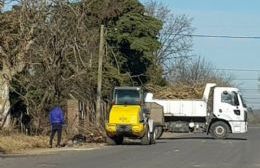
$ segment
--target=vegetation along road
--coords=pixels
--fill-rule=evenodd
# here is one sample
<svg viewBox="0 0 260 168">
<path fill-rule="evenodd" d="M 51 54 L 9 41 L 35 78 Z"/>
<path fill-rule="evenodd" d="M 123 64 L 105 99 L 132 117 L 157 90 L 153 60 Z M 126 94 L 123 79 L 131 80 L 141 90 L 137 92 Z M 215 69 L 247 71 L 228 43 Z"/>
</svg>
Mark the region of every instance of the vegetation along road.
<svg viewBox="0 0 260 168">
<path fill-rule="evenodd" d="M 245 135 L 239 135 L 233 136 L 226 140 L 215 140 L 203 134 L 191 135 L 187 135 L 173 138 L 169 137 L 159 140 L 156 145 L 148 146 L 139 145 L 137 142 L 118 146 L 110 146 L 95 150 L 87 151 L 81 151 L 61 152 L 57 154 L 32 156 L 10 157 L 0 158 L 0 168 L 26 168 L 30 167 L 39 168 L 43 167 L 64 168 L 78 168 L 95 167 L 118 168 L 133 168 L 137 167 L 148 168 L 166 167 L 183 168 L 191 167 L 224 168 L 241 167 L 245 168 L 250 167 L 260 167 L 260 127 L 250 127 L 249 132 Z"/>
</svg>

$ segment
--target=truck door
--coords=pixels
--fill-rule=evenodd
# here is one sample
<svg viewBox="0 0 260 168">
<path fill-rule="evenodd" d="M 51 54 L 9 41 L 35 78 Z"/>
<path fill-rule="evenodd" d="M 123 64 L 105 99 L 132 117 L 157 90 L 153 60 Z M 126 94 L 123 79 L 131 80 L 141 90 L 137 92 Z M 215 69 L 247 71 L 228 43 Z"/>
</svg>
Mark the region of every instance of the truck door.
<svg viewBox="0 0 260 168">
<path fill-rule="evenodd" d="M 219 114 L 217 114 L 219 118 L 222 118 L 228 121 L 244 121 L 244 110 L 243 106 L 240 101 L 238 93 L 234 91 L 223 91 L 221 94 L 221 102 L 217 112 Z"/>
</svg>

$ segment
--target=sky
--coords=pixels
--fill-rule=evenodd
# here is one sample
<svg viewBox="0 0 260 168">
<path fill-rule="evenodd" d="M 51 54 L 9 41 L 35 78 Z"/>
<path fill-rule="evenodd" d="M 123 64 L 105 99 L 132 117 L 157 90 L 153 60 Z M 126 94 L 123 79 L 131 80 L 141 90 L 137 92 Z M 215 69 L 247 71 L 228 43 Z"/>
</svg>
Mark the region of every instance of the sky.
<svg viewBox="0 0 260 168">
<path fill-rule="evenodd" d="M 248 1 L 244 0 L 156 0 L 168 6 L 175 14 L 185 14 L 192 18 L 193 18 L 192 25 L 195 29 L 194 34 L 213 35 L 242 36 L 256 36 L 260 37 L 260 0 L 252 0 Z M 225 70 L 225 73 L 229 73 L 233 76 L 235 84 L 239 87 L 249 106 L 260 109 L 260 90 L 258 87 L 260 84 L 257 80 L 260 76 L 260 39 L 236 39 L 214 38 L 204 38 L 194 37 L 193 42 L 194 44 L 193 49 L 195 54 L 205 58 L 206 60 L 210 62 L 219 69 L 229 69 L 250 70 L 254 71 L 237 71 Z"/>
</svg>

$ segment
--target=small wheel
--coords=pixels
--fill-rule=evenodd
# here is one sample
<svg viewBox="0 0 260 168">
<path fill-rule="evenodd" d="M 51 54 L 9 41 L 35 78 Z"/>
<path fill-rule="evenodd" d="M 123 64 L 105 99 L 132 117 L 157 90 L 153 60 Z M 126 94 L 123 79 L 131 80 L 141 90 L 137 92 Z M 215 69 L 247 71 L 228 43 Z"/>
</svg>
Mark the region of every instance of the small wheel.
<svg viewBox="0 0 260 168">
<path fill-rule="evenodd" d="M 141 139 L 141 144 L 144 145 L 149 145 L 151 142 L 151 134 L 149 132 L 149 127 L 150 126 L 146 125 L 146 130 L 145 134 Z"/>
<path fill-rule="evenodd" d="M 122 136 L 120 136 L 116 138 L 115 141 L 117 145 L 121 145 L 123 143 L 124 137 Z"/>
<path fill-rule="evenodd" d="M 210 128 L 210 132 L 212 136 L 216 139 L 225 139 L 228 135 L 229 131 L 229 127 L 228 126 L 225 122 L 220 121 L 216 121 L 218 122 L 213 123 Z"/>
</svg>

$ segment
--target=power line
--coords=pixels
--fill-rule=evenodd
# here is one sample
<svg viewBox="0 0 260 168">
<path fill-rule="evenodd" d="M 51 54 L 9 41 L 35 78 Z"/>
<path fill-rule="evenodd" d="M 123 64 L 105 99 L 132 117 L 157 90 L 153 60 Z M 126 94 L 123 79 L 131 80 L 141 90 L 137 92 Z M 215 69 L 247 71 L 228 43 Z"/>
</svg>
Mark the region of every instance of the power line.
<svg viewBox="0 0 260 168">
<path fill-rule="evenodd" d="M 233 71 L 244 72 L 242 71 L 247 72 L 260 72 L 260 69 L 242 69 L 230 68 L 226 68 L 220 69 L 222 68 L 215 68 L 217 69 L 213 69 L 211 70 L 224 71 Z"/>
<path fill-rule="evenodd" d="M 162 34 L 174 36 L 183 36 L 192 37 L 207 38 L 219 38 L 234 39 L 260 39 L 260 36 L 239 36 L 223 35 L 216 35 L 200 34 L 182 34 L 166 33 L 160 33 Z"/>
<path fill-rule="evenodd" d="M 208 35 L 196 34 L 192 34 L 194 35 L 189 35 L 187 36 L 196 37 L 211 38 L 222 38 L 237 39 L 260 39 L 260 36 L 236 36 L 222 35 Z"/>
<path fill-rule="evenodd" d="M 260 80 L 260 79 L 233 79 L 231 80 L 238 81 L 238 80 L 245 81 L 256 81 Z"/>
<path fill-rule="evenodd" d="M 247 91 L 260 91 L 260 89 L 239 89 L 242 91 L 246 90 Z"/>
</svg>

